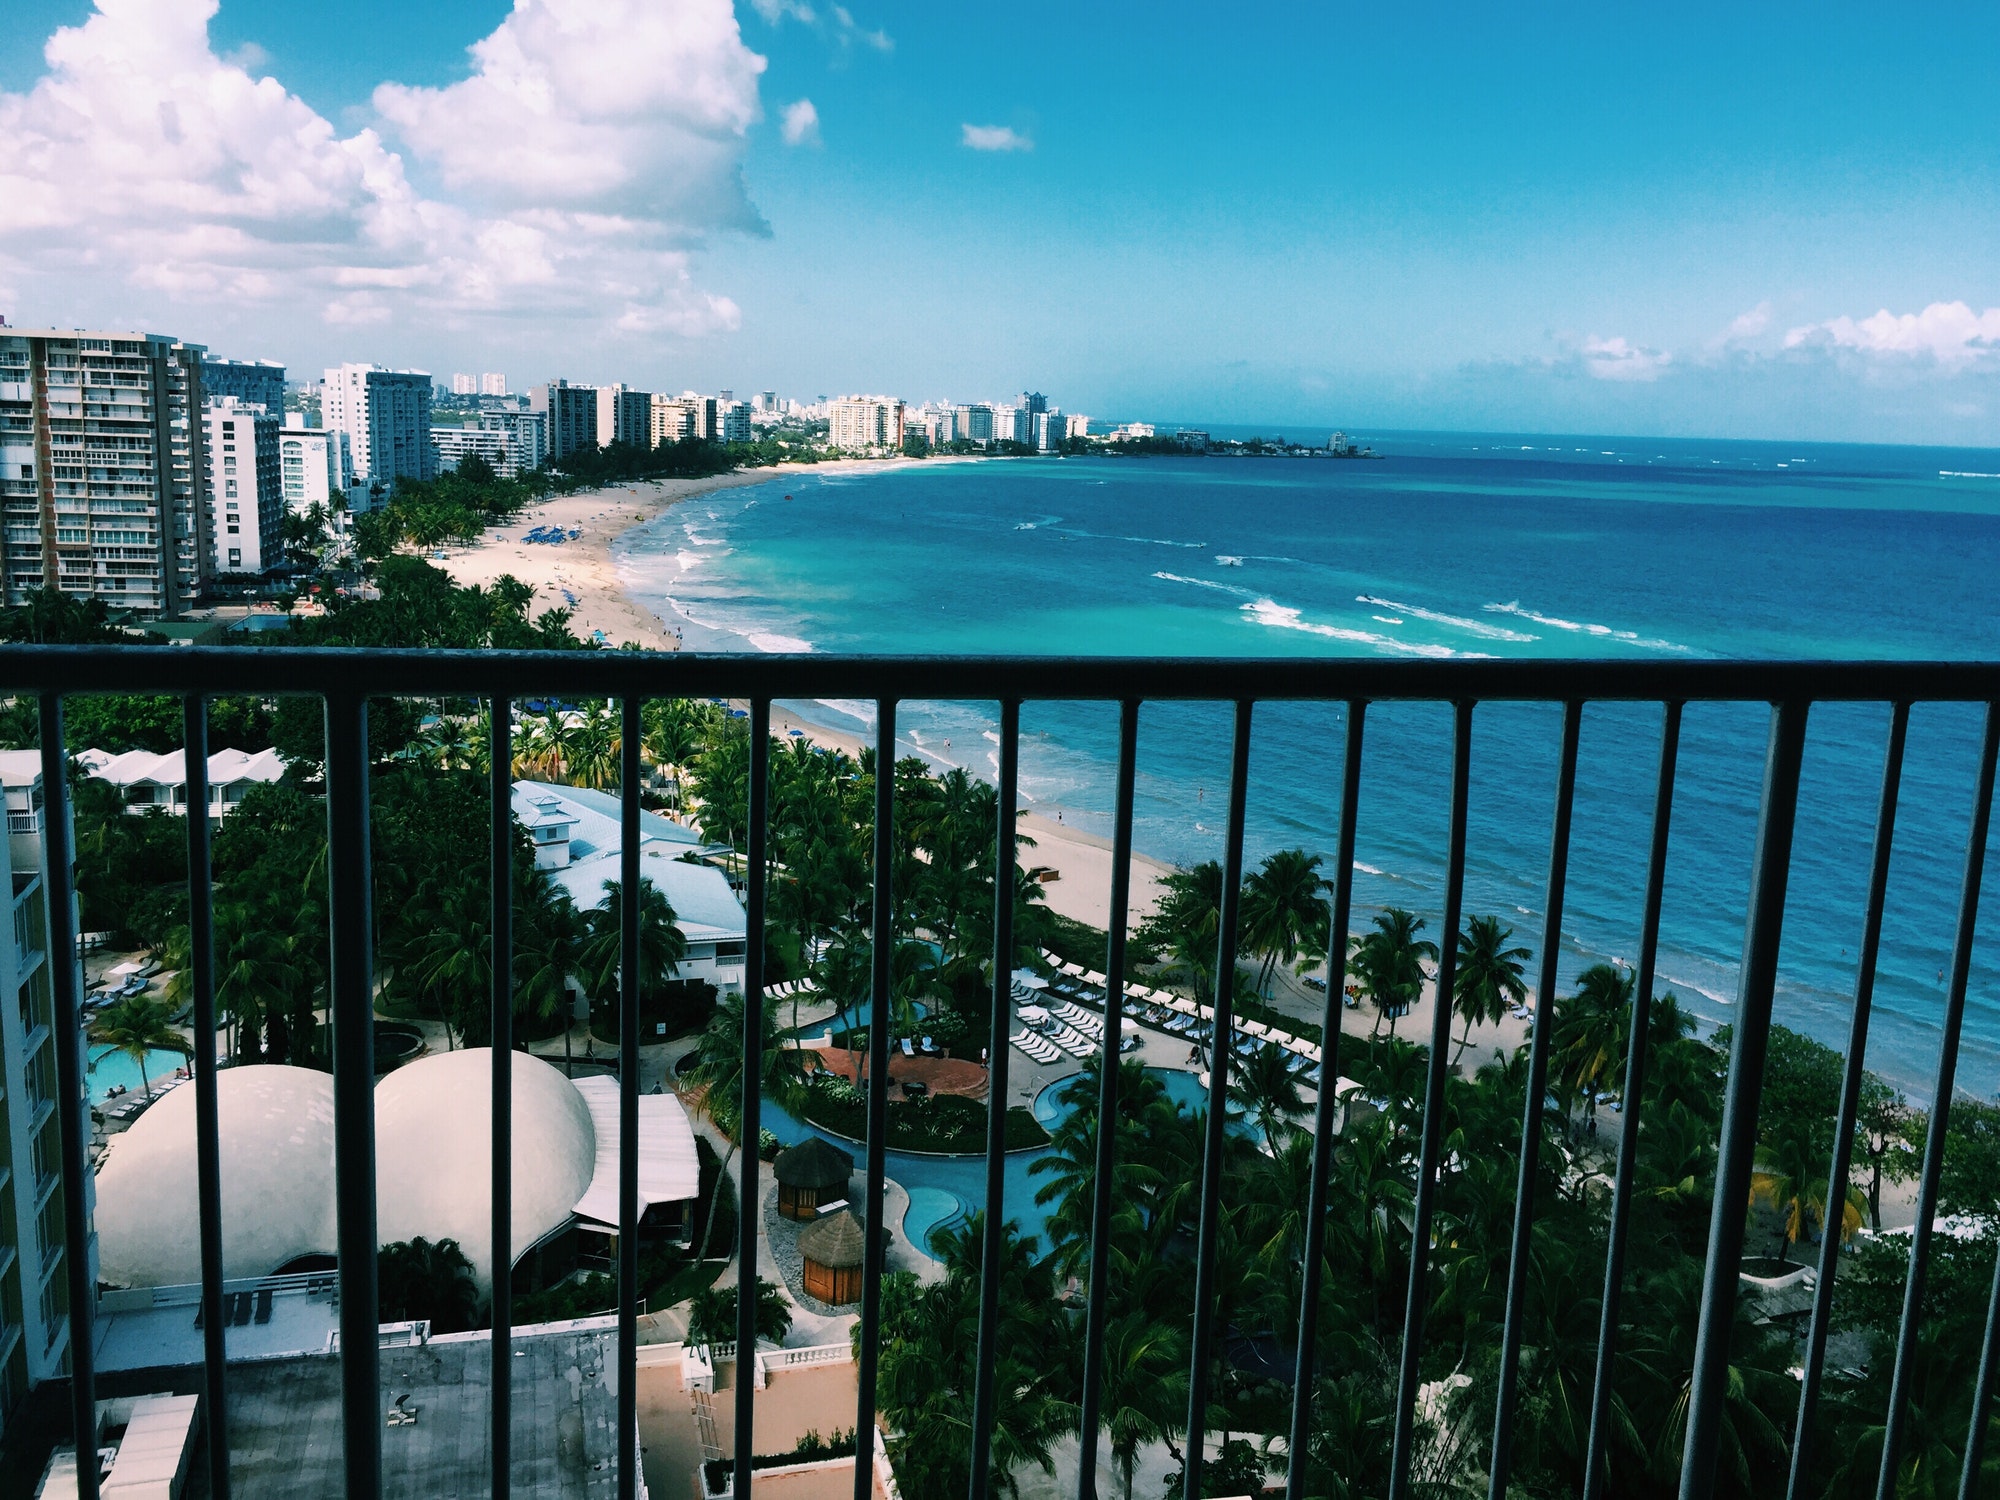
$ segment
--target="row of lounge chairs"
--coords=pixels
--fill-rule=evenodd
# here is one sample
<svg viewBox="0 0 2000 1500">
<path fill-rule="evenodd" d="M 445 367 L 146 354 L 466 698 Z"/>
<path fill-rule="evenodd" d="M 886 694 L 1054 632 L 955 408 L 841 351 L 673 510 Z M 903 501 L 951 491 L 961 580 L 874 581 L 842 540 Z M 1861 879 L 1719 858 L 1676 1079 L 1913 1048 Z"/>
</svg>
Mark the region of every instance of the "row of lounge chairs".
<svg viewBox="0 0 2000 1500">
<path fill-rule="evenodd" d="M 1053 1042 L 1033 1030 L 1024 1029 L 1010 1037 L 1010 1043 L 1030 1058 L 1045 1065 L 1057 1062 L 1063 1054 Z"/>
</svg>

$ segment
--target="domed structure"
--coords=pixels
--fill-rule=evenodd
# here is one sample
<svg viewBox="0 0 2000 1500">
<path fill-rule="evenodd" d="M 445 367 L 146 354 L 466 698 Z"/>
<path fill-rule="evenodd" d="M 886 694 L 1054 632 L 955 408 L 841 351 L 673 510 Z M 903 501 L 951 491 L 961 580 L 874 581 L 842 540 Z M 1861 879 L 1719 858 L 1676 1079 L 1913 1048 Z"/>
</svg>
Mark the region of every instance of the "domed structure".
<svg viewBox="0 0 2000 1500">
<path fill-rule="evenodd" d="M 428 1055 L 388 1075 L 376 1087 L 377 1221 L 379 1241 L 386 1244 L 421 1236 L 429 1240 L 454 1239 L 471 1262 L 483 1293 L 491 1285 L 491 1050 L 479 1048 Z M 597 1147 L 590 1111 L 575 1085 L 553 1065 L 516 1051 L 512 1071 L 512 1237 L 508 1265 L 545 1236 L 566 1224 L 592 1179 Z"/>
<path fill-rule="evenodd" d="M 865 1256 L 866 1230 L 851 1209 L 842 1209 L 815 1222 L 801 1233 L 797 1244 L 803 1260 L 803 1284 L 805 1292 L 825 1303 L 837 1305 L 859 1301 L 861 1294 L 862 1269 Z"/>
<path fill-rule="evenodd" d="M 772 1167 L 778 1186 L 777 1210 L 786 1217 L 810 1222 L 818 1217 L 820 1206 L 847 1199 L 849 1195 L 849 1184 L 854 1167 L 854 1157 L 814 1134 L 778 1154 Z"/>
<path fill-rule="evenodd" d="M 227 1068 L 216 1075 L 224 1273 L 231 1278 L 260 1277 L 305 1254 L 334 1252 L 334 1101 L 332 1076 L 311 1069 L 262 1065 Z M 194 1086 L 178 1087 L 154 1103 L 123 1133 L 113 1137 L 96 1181 L 95 1223 L 102 1280 L 127 1287 L 184 1284 L 200 1280 Z"/>
</svg>

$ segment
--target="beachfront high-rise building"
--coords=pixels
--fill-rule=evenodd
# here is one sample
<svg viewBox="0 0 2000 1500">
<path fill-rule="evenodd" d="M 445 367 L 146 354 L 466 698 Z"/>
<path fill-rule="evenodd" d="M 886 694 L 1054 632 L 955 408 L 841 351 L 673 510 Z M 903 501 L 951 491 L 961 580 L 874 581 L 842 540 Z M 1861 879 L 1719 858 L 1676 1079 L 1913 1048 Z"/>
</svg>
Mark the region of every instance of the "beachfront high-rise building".
<svg viewBox="0 0 2000 1500">
<path fill-rule="evenodd" d="M 505 374 L 498 372 L 485 372 L 480 375 L 479 394 L 486 396 L 505 397 L 510 394 Z"/>
<path fill-rule="evenodd" d="M 282 414 L 285 407 L 285 365 L 269 360 L 245 361 L 218 358 L 204 353 L 203 362 L 203 397 L 208 402 L 232 397 L 244 403 L 262 405 L 269 413 Z"/>
<path fill-rule="evenodd" d="M 1083 414 L 1071 413 L 1065 415 L 1065 436 L 1072 439 L 1088 438 L 1090 418 Z"/>
<path fill-rule="evenodd" d="M 1025 406 L 1005 405 L 992 408 L 993 440 L 1031 445 L 1034 440 L 1034 415 Z"/>
<path fill-rule="evenodd" d="M 714 440 L 718 434 L 718 397 L 705 396 L 688 389 L 679 399 L 690 407 L 693 417 L 693 436 L 706 440 Z"/>
<path fill-rule="evenodd" d="M 1063 415 L 1059 409 L 1037 412 L 1033 418 L 1033 445 L 1039 453 L 1059 452 L 1066 436 Z"/>
<path fill-rule="evenodd" d="M 833 448 L 860 451 L 902 448 L 905 405 L 899 399 L 883 396 L 850 396 L 833 400 L 828 404 L 829 442 Z"/>
<path fill-rule="evenodd" d="M 622 384 L 596 387 L 596 443 L 602 449 L 616 443 L 643 448 L 649 444 L 651 393 L 633 389 Z"/>
<path fill-rule="evenodd" d="M 438 452 L 439 469 L 443 472 L 456 472 L 466 458 L 476 456 L 484 460 L 497 476 L 503 468 L 509 468 L 508 443 L 505 433 L 480 427 L 438 426 L 433 429 L 433 442 Z"/>
<path fill-rule="evenodd" d="M 535 387 L 530 391 L 530 410 L 544 415 L 548 461 L 558 463 L 574 452 L 593 446 L 597 441 L 597 392 L 591 387 L 569 385 L 566 380 L 558 379 Z"/>
<path fill-rule="evenodd" d="M 327 369 L 322 398 L 322 426 L 348 434 L 355 478 L 388 491 L 398 479 L 427 480 L 436 476 L 436 459 L 431 440 L 432 387 L 427 371 L 391 370 L 365 363 L 350 363 Z"/>
<path fill-rule="evenodd" d="M 747 402 L 730 401 L 718 404 L 717 417 L 720 441 L 727 443 L 746 443 L 751 441 L 751 407 Z"/>
<path fill-rule="evenodd" d="M 477 384 L 475 376 L 470 373 L 454 373 L 451 378 L 451 394 L 455 396 L 473 395 L 477 393 Z"/>
<path fill-rule="evenodd" d="M 992 440 L 995 434 L 994 412 L 992 407 L 982 404 L 975 404 L 956 407 L 956 439 L 984 443 Z"/>
<path fill-rule="evenodd" d="M 1015 405 L 1027 411 L 1031 417 L 1041 415 L 1050 409 L 1046 398 L 1041 392 L 1029 392 L 1023 391 L 1016 399 Z"/>
<path fill-rule="evenodd" d="M 281 481 L 286 509 L 302 513 L 316 503 L 336 512 L 344 506 L 350 481 L 347 434 L 324 428 L 306 428 L 302 413 L 288 413 L 278 435 Z"/>
<path fill-rule="evenodd" d="M 282 522 L 285 508 L 280 445 L 280 415 L 232 396 L 207 402 L 205 411 L 214 574 L 235 578 L 267 574 L 283 561 Z"/>
<path fill-rule="evenodd" d="M 53 985 L 43 849 L 46 812 L 39 750 L 0 751 L 0 783 L 7 809 L 11 940 L 0 940 L 0 990 L 19 1001 L 0 1007 L 0 1204 L 0 1371 L 0 1423 L 11 1417 L 29 1386 L 65 1374 L 68 1351 L 68 1265 L 65 1246 L 65 1187 L 62 1180 Z M 82 1185 L 86 1223 L 92 1210 L 92 1178 L 86 1172 Z M 83 1247 L 95 1282 L 96 1241 L 93 1234 Z"/>
<path fill-rule="evenodd" d="M 486 431 L 502 433 L 506 438 L 508 449 L 504 465 L 495 466 L 502 477 L 514 477 L 543 467 L 548 458 L 547 421 L 544 413 L 518 410 L 502 410 L 482 412 L 478 426 Z"/>
<path fill-rule="evenodd" d="M 150 333 L 0 328 L 0 568 L 6 604 L 22 603 L 26 590 L 55 585 L 68 593 L 101 597 L 112 608 L 148 615 L 173 615 L 191 603 L 206 586 L 210 562 L 201 347 Z"/>
<path fill-rule="evenodd" d="M 657 447 L 668 445 L 696 436 L 697 413 L 694 404 L 688 400 L 656 394 L 651 397 L 649 434 L 652 446 Z"/>
</svg>

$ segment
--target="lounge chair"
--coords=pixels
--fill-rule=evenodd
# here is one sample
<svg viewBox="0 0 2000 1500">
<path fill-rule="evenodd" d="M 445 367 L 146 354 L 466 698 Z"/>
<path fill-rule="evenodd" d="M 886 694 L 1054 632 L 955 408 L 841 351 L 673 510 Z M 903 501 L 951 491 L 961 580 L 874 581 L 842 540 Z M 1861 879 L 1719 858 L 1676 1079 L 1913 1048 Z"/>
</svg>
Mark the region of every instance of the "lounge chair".
<svg viewBox="0 0 2000 1500">
<path fill-rule="evenodd" d="M 271 1288 L 260 1288 L 256 1294 L 254 1322 L 260 1325 L 268 1324 L 272 1319 L 273 1295 Z"/>
</svg>

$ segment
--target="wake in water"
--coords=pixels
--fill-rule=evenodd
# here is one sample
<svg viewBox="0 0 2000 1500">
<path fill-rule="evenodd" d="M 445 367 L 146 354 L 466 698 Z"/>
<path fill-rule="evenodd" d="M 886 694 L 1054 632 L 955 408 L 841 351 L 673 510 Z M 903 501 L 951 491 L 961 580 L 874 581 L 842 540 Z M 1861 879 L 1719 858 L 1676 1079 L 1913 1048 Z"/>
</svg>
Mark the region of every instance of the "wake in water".
<svg viewBox="0 0 2000 1500">
<path fill-rule="evenodd" d="M 1357 602 L 1394 611 L 1399 615 L 1418 618 L 1460 630 L 1485 639 L 1524 644 L 1538 640 L 1537 636 L 1372 595 L 1357 595 Z"/>
<path fill-rule="evenodd" d="M 1512 615 L 1554 629 L 1619 641 L 1644 649 L 1687 654 L 1694 654 L 1691 647 L 1662 639 L 1644 638 L 1634 632 L 1596 623 L 1577 622 L 1542 614 L 1521 606 L 1517 600 L 1504 603 L 1488 603 L 1483 607 L 1488 612 Z M 1520 639 L 1535 639 L 1531 637 L 1516 637 Z"/>
</svg>

